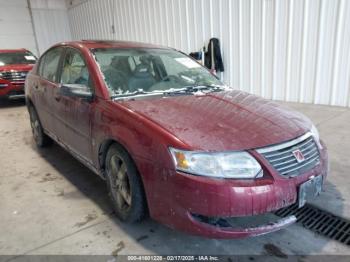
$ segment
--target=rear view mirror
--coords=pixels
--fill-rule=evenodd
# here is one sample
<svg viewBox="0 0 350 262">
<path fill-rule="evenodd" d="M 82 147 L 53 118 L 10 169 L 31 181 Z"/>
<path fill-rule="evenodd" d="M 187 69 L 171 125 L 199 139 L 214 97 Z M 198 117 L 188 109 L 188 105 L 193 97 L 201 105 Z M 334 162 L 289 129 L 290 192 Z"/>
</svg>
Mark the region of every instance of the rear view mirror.
<svg viewBox="0 0 350 262">
<path fill-rule="evenodd" d="M 64 96 L 71 97 L 84 98 L 82 99 L 92 100 L 93 96 L 93 94 L 90 88 L 85 85 L 79 84 L 63 84 L 60 89 L 60 94 Z"/>
</svg>

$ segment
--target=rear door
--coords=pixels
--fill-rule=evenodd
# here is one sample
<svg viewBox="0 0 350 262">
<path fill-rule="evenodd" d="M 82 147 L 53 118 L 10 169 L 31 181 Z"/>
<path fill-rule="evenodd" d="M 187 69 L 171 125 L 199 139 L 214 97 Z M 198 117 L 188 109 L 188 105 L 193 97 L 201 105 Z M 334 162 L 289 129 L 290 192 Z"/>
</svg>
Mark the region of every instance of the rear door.
<svg viewBox="0 0 350 262">
<path fill-rule="evenodd" d="M 69 148 L 81 157 L 90 162 L 91 158 L 91 117 L 94 106 L 94 102 L 86 99 L 72 96 L 67 96 L 61 95 L 59 92 L 55 94 L 56 101 L 59 105 L 58 113 L 61 117 L 61 121 L 64 126 L 64 132 L 62 140 Z M 90 73 L 84 58 L 80 51 L 77 49 L 68 47 L 67 46 L 62 64 L 60 80 L 61 86 L 64 85 L 78 84 L 87 86 L 93 94 L 93 88 Z"/>
<path fill-rule="evenodd" d="M 53 124 L 55 120 L 54 121 L 55 114 L 52 106 L 53 102 L 53 92 L 57 89 L 59 85 L 58 80 L 58 70 L 61 59 L 63 48 L 57 47 L 46 52 L 41 58 L 39 62 L 39 69 L 38 73 L 40 77 L 36 79 L 33 88 L 34 90 L 33 95 L 34 93 L 35 106 L 44 129 L 55 135 L 56 135 L 56 131 Z"/>
</svg>

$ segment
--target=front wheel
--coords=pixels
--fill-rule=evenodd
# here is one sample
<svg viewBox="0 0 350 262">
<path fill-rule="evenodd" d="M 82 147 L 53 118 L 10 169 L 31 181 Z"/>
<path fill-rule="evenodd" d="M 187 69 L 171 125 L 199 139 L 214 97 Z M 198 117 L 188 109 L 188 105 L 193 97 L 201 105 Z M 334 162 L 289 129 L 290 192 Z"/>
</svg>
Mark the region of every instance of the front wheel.
<svg viewBox="0 0 350 262">
<path fill-rule="evenodd" d="M 110 195 L 115 212 L 118 218 L 125 222 L 129 222 L 130 223 L 140 221 L 145 217 L 147 208 L 146 200 L 141 180 L 139 174 L 135 165 L 128 153 L 120 146 L 116 144 L 112 144 L 109 149 L 106 158 L 106 177 L 108 190 Z"/>
<path fill-rule="evenodd" d="M 47 136 L 44 132 L 38 116 L 36 110 L 34 109 L 35 108 L 31 106 L 27 109 L 29 110 L 31 129 L 32 129 L 33 137 L 38 147 L 45 147 L 51 144 L 52 144 L 52 142 L 51 138 Z"/>
</svg>

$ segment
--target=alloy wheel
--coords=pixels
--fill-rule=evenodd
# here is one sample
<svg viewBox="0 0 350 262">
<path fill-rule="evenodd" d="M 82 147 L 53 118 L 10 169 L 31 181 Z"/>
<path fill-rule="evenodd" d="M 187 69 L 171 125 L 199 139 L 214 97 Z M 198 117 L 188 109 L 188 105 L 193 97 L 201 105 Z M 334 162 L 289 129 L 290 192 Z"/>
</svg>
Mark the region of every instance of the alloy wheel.
<svg viewBox="0 0 350 262">
<path fill-rule="evenodd" d="M 121 210 L 125 211 L 129 210 L 132 204 L 131 189 L 128 176 L 126 164 L 117 156 L 115 155 L 111 157 L 110 162 L 110 170 L 112 179 L 111 183 L 112 189 L 112 194 L 114 194 L 117 205 L 120 209 Z"/>
</svg>

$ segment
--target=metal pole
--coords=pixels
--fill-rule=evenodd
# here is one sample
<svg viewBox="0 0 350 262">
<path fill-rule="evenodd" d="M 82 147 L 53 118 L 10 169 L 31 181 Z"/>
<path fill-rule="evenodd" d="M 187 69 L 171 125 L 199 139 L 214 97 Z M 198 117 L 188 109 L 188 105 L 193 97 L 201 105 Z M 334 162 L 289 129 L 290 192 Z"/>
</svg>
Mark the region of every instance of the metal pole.
<svg viewBox="0 0 350 262">
<path fill-rule="evenodd" d="M 32 11 L 30 0 L 27 0 L 27 4 L 28 8 L 31 21 L 32 28 L 34 36 L 36 48 L 37 54 L 37 56 L 40 56 L 39 47 L 38 43 L 37 36 L 34 24 L 33 16 Z"/>
</svg>

